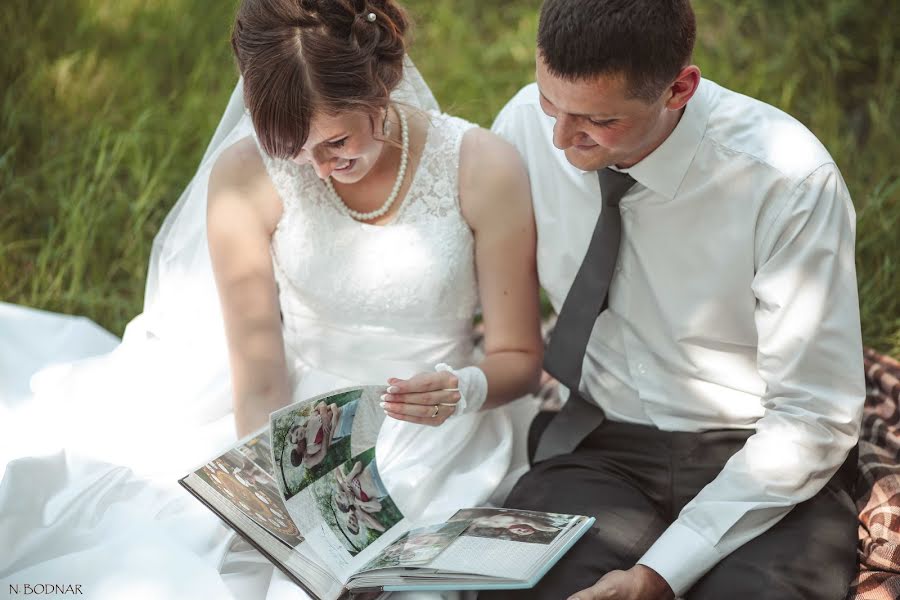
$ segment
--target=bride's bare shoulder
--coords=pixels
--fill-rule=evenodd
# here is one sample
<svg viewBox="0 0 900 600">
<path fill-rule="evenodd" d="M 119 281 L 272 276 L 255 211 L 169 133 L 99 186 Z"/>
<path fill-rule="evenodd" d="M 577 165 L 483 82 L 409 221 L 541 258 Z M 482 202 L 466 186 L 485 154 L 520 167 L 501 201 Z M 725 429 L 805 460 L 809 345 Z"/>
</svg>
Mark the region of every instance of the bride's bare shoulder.
<svg viewBox="0 0 900 600">
<path fill-rule="evenodd" d="M 268 228 L 274 229 L 281 217 L 282 205 L 276 190 L 267 172 L 259 149 L 254 140 L 249 136 L 238 141 L 221 152 L 213 165 L 209 180 L 208 214 L 212 217 L 217 214 L 238 212 L 261 219 L 263 224 Z"/>
<path fill-rule="evenodd" d="M 258 147 L 252 137 L 248 136 L 239 140 L 222 151 L 214 163 L 210 177 L 210 186 L 251 185 L 257 180 L 267 178 L 265 166 Z"/>
<path fill-rule="evenodd" d="M 473 220 L 481 218 L 488 214 L 502 214 L 509 211 L 520 212 L 530 217 L 530 193 L 528 175 L 517 149 L 497 134 L 476 126 L 465 133 L 460 152 L 459 177 L 459 188 L 460 200 L 463 214 L 472 226 Z"/>
</svg>

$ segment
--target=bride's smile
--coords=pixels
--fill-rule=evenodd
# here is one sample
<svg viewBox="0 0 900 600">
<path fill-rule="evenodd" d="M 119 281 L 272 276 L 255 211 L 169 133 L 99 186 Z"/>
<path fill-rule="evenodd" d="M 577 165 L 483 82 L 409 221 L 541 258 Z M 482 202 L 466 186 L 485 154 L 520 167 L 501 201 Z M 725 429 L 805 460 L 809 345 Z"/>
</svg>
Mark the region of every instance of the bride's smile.
<svg viewBox="0 0 900 600">
<path fill-rule="evenodd" d="M 371 176 L 393 178 L 396 174 L 399 161 L 399 149 L 400 135 L 396 114 L 386 120 L 382 111 L 374 115 L 364 112 L 347 112 L 334 115 L 316 114 L 312 119 L 309 137 L 298 155 L 291 160 L 300 165 L 311 164 L 320 179 L 332 178 L 340 184 L 351 185 Z M 376 134 L 376 128 L 381 129 L 381 122 L 386 124 L 386 132 L 383 136 Z"/>
<path fill-rule="evenodd" d="M 351 159 L 341 163 L 340 161 L 333 171 L 337 172 L 345 172 L 351 170 L 355 163 L 355 159 Z"/>
</svg>

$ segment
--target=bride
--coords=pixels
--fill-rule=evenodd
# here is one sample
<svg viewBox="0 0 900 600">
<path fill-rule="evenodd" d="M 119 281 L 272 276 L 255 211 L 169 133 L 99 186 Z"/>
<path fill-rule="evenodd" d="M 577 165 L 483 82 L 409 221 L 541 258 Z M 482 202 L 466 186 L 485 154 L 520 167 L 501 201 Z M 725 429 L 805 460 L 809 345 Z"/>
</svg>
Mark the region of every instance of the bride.
<svg viewBox="0 0 900 600">
<path fill-rule="evenodd" d="M 535 236 L 526 175 L 514 149 L 490 133 L 439 111 L 405 54 L 406 15 L 393 0 L 243 0 L 232 37 L 242 79 L 196 175 L 155 240 L 144 313 L 129 325 L 121 345 L 109 356 L 40 373 L 34 380 L 36 413 L 18 423 L 41 423 L 43 438 L 133 466 L 151 456 L 168 474 L 182 472 L 265 423 L 270 412 L 284 404 L 349 384 L 382 382 L 387 387 L 383 407 L 388 415 L 375 448 L 382 479 L 403 513 L 414 520 L 445 518 L 457 508 L 484 503 L 525 465 L 522 438 L 533 409 L 528 403 L 510 401 L 526 395 L 538 381 L 541 354 L 534 252 Z M 52 480 L 42 491 L 85 506 L 106 501 L 115 481 L 67 458 L 46 464 L 34 461 L 8 469 L 0 495 L 0 509 L 13 508 L 19 524 L 29 510 L 9 500 L 30 490 L 35 512 L 52 504 L 34 493 L 35 481 Z M 83 550 L 87 538 L 70 534 L 93 516 L 66 512 L 66 527 L 11 528 L 16 551 L 0 571 L 40 574 L 41 549 L 54 540 L 62 549 Z M 484 357 L 476 357 L 470 331 L 479 306 L 485 327 Z M 105 426 L 87 435 L 88 413 Z"/>
<path fill-rule="evenodd" d="M 510 467 L 512 430 L 508 414 L 489 410 L 529 393 L 539 378 L 541 350 L 534 254 L 535 237 L 525 174 L 514 149 L 491 134 L 457 118 L 404 106 L 389 96 L 402 79 L 406 19 L 394 1 L 244 0 L 238 11 L 232 42 L 244 83 L 244 97 L 256 133 L 223 150 L 211 169 L 207 210 L 209 249 L 227 335 L 237 434 L 246 435 L 268 422 L 268 414 L 290 402 L 349 383 L 385 382 L 384 408 L 389 417 L 376 447 L 381 472 L 404 514 L 420 516 L 449 502 L 460 507 L 484 502 Z M 477 304 L 481 305 L 485 330 L 485 357 L 475 366 L 471 330 Z"/>
</svg>

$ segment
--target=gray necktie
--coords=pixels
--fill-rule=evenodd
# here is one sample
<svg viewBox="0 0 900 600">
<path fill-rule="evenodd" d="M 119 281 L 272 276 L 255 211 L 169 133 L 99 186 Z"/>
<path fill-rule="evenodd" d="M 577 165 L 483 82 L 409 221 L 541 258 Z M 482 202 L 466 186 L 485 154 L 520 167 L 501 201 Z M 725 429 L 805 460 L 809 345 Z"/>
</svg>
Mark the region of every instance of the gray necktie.
<svg viewBox="0 0 900 600">
<path fill-rule="evenodd" d="M 537 462 L 558 455 L 572 452 L 587 435 L 603 422 L 604 414 L 597 405 L 582 398 L 578 392 L 586 348 L 597 317 L 607 306 L 607 297 L 617 258 L 621 235 L 621 219 L 619 201 L 635 182 L 632 176 L 606 168 L 598 172 L 603 205 L 586 254 L 560 311 L 544 360 L 544 368 L 570 390 L 570 397 L 560 412 L 550 422 L 540 438 L 533 460 Z"/>
</svg>

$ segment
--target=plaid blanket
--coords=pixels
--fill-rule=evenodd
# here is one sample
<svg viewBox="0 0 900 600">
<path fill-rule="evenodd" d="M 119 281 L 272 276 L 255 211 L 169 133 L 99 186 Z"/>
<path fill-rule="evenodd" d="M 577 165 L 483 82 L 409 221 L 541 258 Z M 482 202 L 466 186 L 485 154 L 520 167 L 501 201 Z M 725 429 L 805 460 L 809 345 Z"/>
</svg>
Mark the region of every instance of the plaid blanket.
<svg viewBox="0 0 900 600">
<path fill-rule="evenodd" d="M 858 554 L 860 569 L 850 588 L 847 600 L 892 600 L 900 598 L 900 362 L 867 348 L 864 355 L 868 392 L 865 405 L 859 448 L 859 472 L 856 484 L 855 498 L 859 514 L 859 533 Z"/>
</svg>

